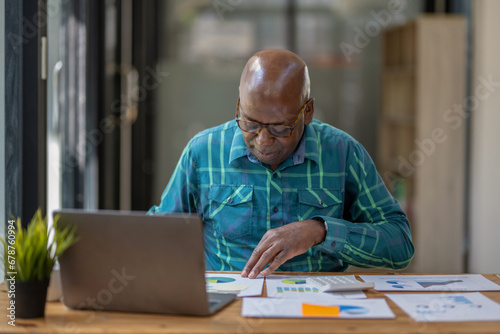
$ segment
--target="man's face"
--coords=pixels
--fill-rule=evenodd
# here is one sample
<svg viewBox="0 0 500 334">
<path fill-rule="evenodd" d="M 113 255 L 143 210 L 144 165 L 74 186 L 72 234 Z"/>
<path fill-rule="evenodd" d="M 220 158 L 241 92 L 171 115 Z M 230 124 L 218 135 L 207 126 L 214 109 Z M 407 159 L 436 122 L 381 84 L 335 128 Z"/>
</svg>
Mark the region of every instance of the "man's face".
<svg viewBox="0 0 500 334">
<path fill-rule="evenodd" d="M 307 105 L 303 113 L 298 120 L 290 136 L 286 137 L 273 137 L 265 127 L 257 134 L 242 131 L 244 140 L 250 151 L 262 162 L 269 165 L 274 170 L 293 153 L 302 137 L 305 126 L 311 122 L 313 111 L 313 101 L 311 100 Z M 250 93 L 240 96 L 239 116 L 241 119 L 266 124 L 292 126 L 297 119 L 305 101 L 294 99 L 296 101 L 287 101 L 278 98 L 268 99 L 263 99 L 253 98 Z"/>
</svg>

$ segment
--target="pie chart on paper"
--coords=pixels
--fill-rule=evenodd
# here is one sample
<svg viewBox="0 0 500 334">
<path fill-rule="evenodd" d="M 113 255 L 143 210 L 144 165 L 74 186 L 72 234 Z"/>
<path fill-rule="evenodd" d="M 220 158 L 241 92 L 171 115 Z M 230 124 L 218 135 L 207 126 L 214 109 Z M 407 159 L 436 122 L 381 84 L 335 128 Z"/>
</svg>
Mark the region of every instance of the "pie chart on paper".
<svg viewBox="0 0 500 334">
<path fill-rule="evenodd" d="M 235 280 L 234 278 L 226 277 L 206 277 L 206 283 L 227 283 L 234 282 Z"/>
</svg>

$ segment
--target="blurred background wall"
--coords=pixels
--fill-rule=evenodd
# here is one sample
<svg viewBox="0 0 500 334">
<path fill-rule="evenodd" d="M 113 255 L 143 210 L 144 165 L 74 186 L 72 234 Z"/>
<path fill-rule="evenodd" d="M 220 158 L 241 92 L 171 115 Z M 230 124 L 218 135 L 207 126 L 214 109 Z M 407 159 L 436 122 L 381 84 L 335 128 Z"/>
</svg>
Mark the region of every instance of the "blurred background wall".
<svg viewBox="0 0 500 334">
<path fill-rule="evenodd" d="M 500 200 L 500 150 L 499 146 L 500 140 L 500 64 L 499 60 L 500 50 L 500 38 L 496 35 L 500 28 L 497 12 L 500 13 L 500 1 L 486 0 L 488 1 L 475 1 L 474 59 L 473 63 L 474 73 L 474 86 L 478 88 L 480 84 L 477 78 L 487 78 L 486 82 L 490 81 L 487 92 L 483 90 L 481 94 L 489 93 L 477 106 L 472 113 L 471 145 L 470 200 L 470 253 L 469 264 L 471 272 L 493 272 L 500 273 L 500 262 L 497 257 L 500 250 L 498 239 L 500 232 L 500 219 L 498 213 L 498 204 Z M 476 90 L 473 95 L 479 96 Z"/>
<path fill-rule="evenodd" d="M 335 0 L 331 1 L 318 0 L 280 1 L 213 1 L 207 0 L 185 1 L 165 1 L 162 10 L 164 19 L 161 26 L 159 63 L 163 71 L 168 71 L 170 75 L 165 83 L 159 86 L 155 101 L 158 112 L 155 120 L 156 131 L 154 155 L 155 163 L 153 198 L 159 198 L 187 141 L 200 130 L 217 125 L 233 118 L 235 113 L 240 75 L 245 63 L 252 54 L 262 49 L 283 48 L 296 52 L 308 64 L 311 81 L 311 96 L 315 98 L 315 117 L 348 132 L 363 144 L 375 160 L 377 153 L 377 115 L 380 109 L 381 83 L 380 65 L 381 61 L 380 32 L 385 28 L 407 22 L 424 11 L 424 2 L 419 0 L 401 1 L 401 11 L 395 15 L 384 16 L 391 1 L 382 0 L 360 1 Z M 366 23 L 375 21 L 380 16 L 379 29 L 365 43 L 358 30 L 364 30 Z M 360 37 L 362 42 L 359 52 L 352 52 L 347 45 L 354 46 Z"/>
</svg>

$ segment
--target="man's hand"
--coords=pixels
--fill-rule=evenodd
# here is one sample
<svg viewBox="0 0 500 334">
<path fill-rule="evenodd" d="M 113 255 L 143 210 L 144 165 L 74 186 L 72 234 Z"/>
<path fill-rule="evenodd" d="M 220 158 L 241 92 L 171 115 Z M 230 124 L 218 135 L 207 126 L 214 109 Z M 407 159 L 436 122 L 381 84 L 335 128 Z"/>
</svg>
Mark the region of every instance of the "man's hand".
<svg viewBox="0 0 500 334">
<path fill-rule="evenodd" d="M 241 274 L 242 277 L 254 278 L 259 274 L 266 276 L 272 273 L 282 264 L 289 259 L 304 253 L 312 246 L 320 243 L 325 239 L 326 231 L 323 223 L 315 220 L 305 220 L 292 223 L 267 231 L 258 244 L 244 268 Z M 270 265 L 264 270 L 262 270 L 268 263 Z"/>
</svg>

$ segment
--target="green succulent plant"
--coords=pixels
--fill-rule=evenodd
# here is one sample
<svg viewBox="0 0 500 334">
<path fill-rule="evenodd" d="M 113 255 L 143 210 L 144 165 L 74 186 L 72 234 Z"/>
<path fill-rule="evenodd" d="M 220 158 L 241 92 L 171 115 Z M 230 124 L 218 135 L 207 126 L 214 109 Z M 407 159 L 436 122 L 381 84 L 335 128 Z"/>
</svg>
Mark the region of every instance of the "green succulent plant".
<svg viewBox="0 0 500 334">
<path fill-rule="evenodd" d="M 57 223 L 60 218 L 56 215 L 53 225 L 49 228 L 47 222 L 47 218 L 42 216 L 41 210 L 38 208 L 26 229 L 22 227 L 20 217 L 13 223 L 8 225 L 5 238 L 0 238 L 4 247 L 4 256 L 0 257 L 5 265 L 5 273 L 12 272 L 17 272 L 15 276 L 16 280 L 25 282 L 46 280 L 50 278 L 52 269 L 57 258 L 72 245 L 78 241 L 75 228 L 68 226 L 64 228 L 60 228 Z"/>
</svg>

